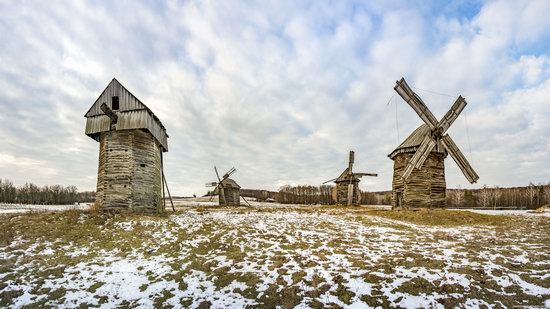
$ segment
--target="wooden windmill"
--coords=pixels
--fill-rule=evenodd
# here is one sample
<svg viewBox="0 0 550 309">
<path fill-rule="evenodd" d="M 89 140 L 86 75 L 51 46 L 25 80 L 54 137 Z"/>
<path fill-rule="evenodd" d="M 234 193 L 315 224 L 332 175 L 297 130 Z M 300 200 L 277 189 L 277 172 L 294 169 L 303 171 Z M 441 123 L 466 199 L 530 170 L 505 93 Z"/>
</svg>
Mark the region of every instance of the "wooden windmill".
<svg viewBox="0 0 550 309">
<path fill-rule="evenodd" d="M 163 183 L 167 186 L 163 171 L 163 154 L 168 151 L 168 135 L 165 128 L 157 116 L 142 102 L 117 81 L 114 77 L 96 100 L 85 115 L 86 119 L 85 134 L 99 142 L 99 161 L 97 181 L 96 205 L 101 209 L 109 211 L 162 212 L 165 208 Z"/>
<path fill-rule="evenodd" d="M 377 174 L 371 173 L 353 173 L 354 155 L 354 151 L 350 151 L 349 156 L 349 161 L 348 166 L 339 177 L 329 180 L 323 183 L 324 184 L 334 181 L 337 184 L 333 192 L 333 197 L 338 204 L 351 205 L 360 203 L 360 193 L 358 185 L 361 177 L 366 176 L 372 176 L 376 178 Z"/>
<path fill-rule="evenodd" d="M 214 168 L 218 181 L 205 184 L 208 187 L 215 187 L 213 193 L 219 195 L 219 205 L 229 205 L 240 206 L 240 187 L 234 180 L 229 178 L 232 174 L 236 172 L 236 168 L 232 168 L 220 178 L 216 167 L 214 165 Z"/>
<path fill-rule="evenodd" d="M 449 153 L 470 183 L 474 183 L 480 178 L 470 165 L 465 157 L 451 138 L 446 132 L 460 114 L 467 104 L 463 97 L 459 96 L 449 111 L 438 121 L 422 100 L 407 84 L 403 78 L 396 82 L 395 90 L 413 109 L 425 123 L 419 127 L 388 156 L 394 161 L 394 172 L 392 186 L 392 204 L 393 208 L 408 207 L 445 207 L 445 193 L 446 189 L 444 167 L 444 159 Z"/>
</svg>

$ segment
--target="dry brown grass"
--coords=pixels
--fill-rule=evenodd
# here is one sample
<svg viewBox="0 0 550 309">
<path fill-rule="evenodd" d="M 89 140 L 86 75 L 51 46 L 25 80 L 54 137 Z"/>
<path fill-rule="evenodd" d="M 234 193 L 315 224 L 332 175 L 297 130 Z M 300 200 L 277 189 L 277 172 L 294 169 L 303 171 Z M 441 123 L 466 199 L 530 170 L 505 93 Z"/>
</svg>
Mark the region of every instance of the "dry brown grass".
<svg viewBox="0 0 550 309">
<path fill-rule="evenodd" d="M 479 214 L 467 211 L 457 211 L 441 209 L 422 209 L 418 210 L 370 210 L 367 214 L 386 218 L 390 219 L 403 221 L 421 225 L 440 226 L 482 225 L 501 225 L 509 222 L 510 217 L 497 215 L 489 215 Z"/>
</svg>

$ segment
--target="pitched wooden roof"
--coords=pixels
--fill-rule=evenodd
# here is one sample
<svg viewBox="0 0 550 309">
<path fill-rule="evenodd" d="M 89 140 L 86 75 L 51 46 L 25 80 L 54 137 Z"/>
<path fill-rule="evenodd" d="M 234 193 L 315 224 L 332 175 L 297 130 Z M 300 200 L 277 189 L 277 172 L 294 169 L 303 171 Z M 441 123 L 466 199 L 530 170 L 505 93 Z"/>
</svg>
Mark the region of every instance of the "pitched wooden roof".
<svg viewBox="0 0 550 309">
<path fill-rule="evenodd" d="M 163 147 L 163 152 L 168 150 L 167 140 L 168 135 L 164 126 L 155 114 L 142 102 L 129 91 L 114 77 L 84 116 L 87 118 L 85 133 L 89 136 L 95 139 L 95 137 L 98 133 L 110 130 L 110 119 L 103 112 L 100 107 L 102 103 L 106 103 L 113 110 L 112 97 L 119 97 L 119 108 L 114 110 L 119 118 L 116 128 L 117 130 L 132 129 L 147 129 Z"/>
<path fill-rule="evenodd" d="M 241 188 L 233 179 L 227 178 L 223 180 L 222 179 L 222 183 L 224 187 L 225 188 L 235 189 L 239 189 Z M 212 193 L 215 195 L 219 194 L 219 191 L 217 186 Z"/>
<path fill-rule="evenodd" d="M 431 134 L 431 131 L 427 124 L 423 124 L 417 128 L 394 150 L 387 156 L 393 159 L 397 154 L 401 153 L 416 152 L 416 151 L 422 142 L 424 138 L 427 134 Z M 443 153 L 444 149 L 442 144 L 440 141 L 432 151 L 437 152 Z"/>
<path fill-rule="evenodd" d="M 349 168 L 346 168 L 338 178 L 334 181 L 335 183 L 344 182 L 349 182 L 350 180 L 348 172 Z M 359 182 L 360 180 L 358 177 L 354 176 L 352 182 Z"/>
<path fill-rule="evenodd" d="M 223 180 L 222 179 L 222 183 L 224 187 L 229 188 L 234 188 L 239 189 L 241 188 L 233 179 L 227 178 Z"/>
</svg>

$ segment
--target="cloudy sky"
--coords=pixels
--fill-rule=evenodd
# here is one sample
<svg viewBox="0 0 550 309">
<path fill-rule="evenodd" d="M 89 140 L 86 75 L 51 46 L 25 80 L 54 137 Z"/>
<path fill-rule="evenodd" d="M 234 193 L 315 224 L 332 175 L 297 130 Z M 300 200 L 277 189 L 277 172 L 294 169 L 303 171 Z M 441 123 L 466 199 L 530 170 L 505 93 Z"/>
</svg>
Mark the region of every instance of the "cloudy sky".
<svg viewBox="0 0 550 309">
<path fill-rule="evenodd" d="M 480 176 L 478 184 L 470 185 L 450 157 L 445 161 L 448 187 L 511 186 L 550 181 L 550 1 L 405 1 L 119 1 L 0 1 L 0 178 L 9 178 L 19 186 L 25 183 L 77 185 L 80 190 L 95 190 L 99 144 L 84 134 L 85 113 L 113 76 L 155 112 L 169 132 L 169 152 L 165 155 L 166 173 L 173 195 L 204 194 L 204 183 L 215 179 L 213 165 L 224 171 L 233 166 L 238 170 L 234 178 L 245 188 L 275 189 L 285 184 L 317 184 L 337 176 L 346 167 L 348 150 L 356 150 L 355 170 L 380 174 L 378 178 L 364 178 L 360 185 L 364 191 L 391 189 L 392 162 L 387 156 L 422 120 L 392 91 L 396 80 L 404 76 L 439 119 L 461 93 L 469 104 L 449 132 Z"/>
</svg>

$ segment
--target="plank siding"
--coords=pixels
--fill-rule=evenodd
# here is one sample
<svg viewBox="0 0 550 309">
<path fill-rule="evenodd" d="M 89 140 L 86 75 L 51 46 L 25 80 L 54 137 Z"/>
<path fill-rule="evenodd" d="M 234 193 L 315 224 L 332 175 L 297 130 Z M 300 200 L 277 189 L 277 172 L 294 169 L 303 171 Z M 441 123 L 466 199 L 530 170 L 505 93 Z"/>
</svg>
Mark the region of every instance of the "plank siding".
<svg viewBox="0 0 550 309">
<path fill-rule="evenodd" d="M 409 177 L 405 181 L 402 177 L 405 168 L 408 162 L 415 153 L 401 153 L 394 156 L 394 172 L 392 184 L 392 208 L 438 208 L 445 207 L 445 199 L 446 189 L 444 159 L 446 154 L 437 152 L 431 152 L 425 162 L 421 169 L 414 168 Z"/>
<path fill-rule="evenodd" d="M 240 189 L 238 188 L 229 187 L 224 189 L 224 193 L 226 201 L 225 200 L 226 203 L 224 205 L 220 194 L 220 205 L 233 206 L 239 206 L 240 204 Z"/>
<path fill-rule="evenodd" d="M 114 111 L 123 112 L 133 110 L 147 110 L 148 108 L 138 99 L 132 94 L 115 79 L 113 79 L 108 85 L 85 115 L 85 117 L 91 117 L 101 115 L 103 115 L 103 112 L 100 107 L 102 103 L 106 103 L 109 107 L 109 108 L 113 109 L 112 102 L 112 96 L 119 96 L 119 109 Z"/>
<path fill-rule="evenodd" d="M 87 119 L 85 133 L 89 136 L 97 140 L 99 133 L 110 131 L 110 119 L 105 115 L 101 109 L 101 104 L 104 103 L 118 115 L 118 121 L 116 127 L 117 130 L 135 129 L 147 129 L 157 140 L 162 146 L 164 151 L 168 151 L 168 147 L 167 140 L 168 136 L 165 128 L 161 122 L 147 106 L 138 99 L 114 78 L 108 85 L 91 107 L 85 115 Z M 113 110 L 112 100 L 113 95 L 119 97 L 119 109 Z"/>
<path fill-rule="evenodd" d="M 123 130 L 100 133 L 100 145 L 99 164 L 96 202 L 100 208 L 105 210 L 142 212 L 153 213 L 162 211 L 161 194 L 161 174 L 160 165 L 161 147 L 147 130 Z"/>
<path fill-rule="evenodd" d="M 338 182 L 337 181 L 334 190 L 336 190 L 335 199 L 337 204 L 343 205 L 347 205 L 348 203 L 348 190 L 349 180 L 346 181 Z M 353 185 L 352 205 L 356 205 L 360 203 L 360 192 L 359 187 L 358 185 L 359 181 L 352 181 Z"/>
<path fill-rule="evenodd" d="M 168 151 L 167 133 L 160 124 L 160 123 L 153 118 L 152 115 L 145 110 L 133 110 L 135 111 L 121 112 L 117 112 L 118 120 L 116 124 L 116 130 L 143 129 L 147 129 L 157 140 L 163 147 L 164 151 Z M 85 134 L 92 137 L 97 134 L 103 132 L 111 131 L 110 122 L 110 118 L 103 114 L 101 115 L 87 118 Z"/>
</svg>

